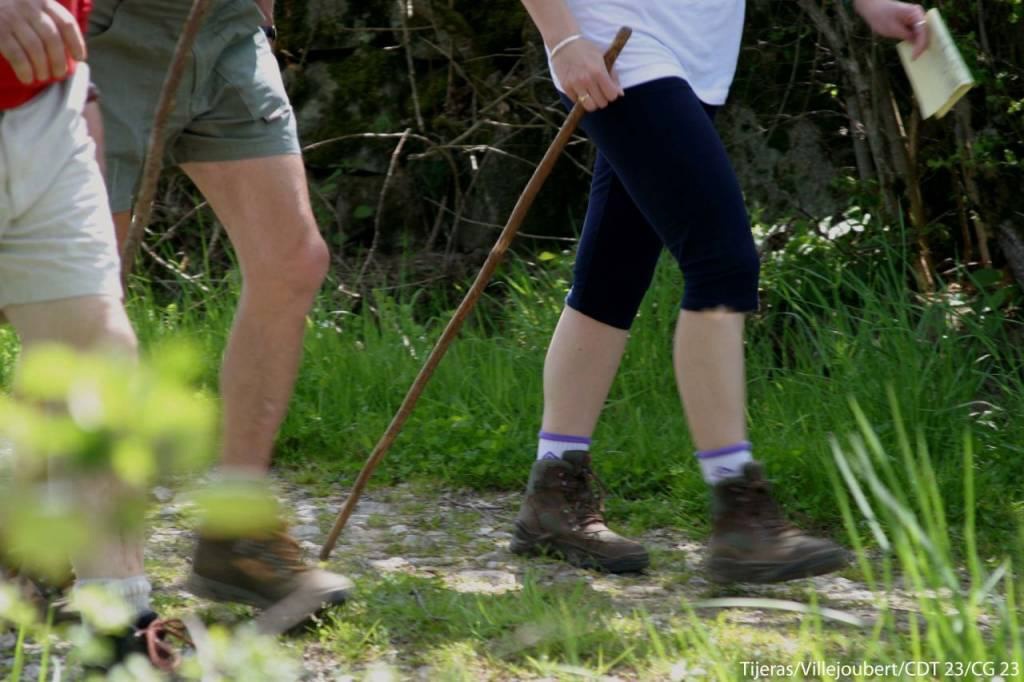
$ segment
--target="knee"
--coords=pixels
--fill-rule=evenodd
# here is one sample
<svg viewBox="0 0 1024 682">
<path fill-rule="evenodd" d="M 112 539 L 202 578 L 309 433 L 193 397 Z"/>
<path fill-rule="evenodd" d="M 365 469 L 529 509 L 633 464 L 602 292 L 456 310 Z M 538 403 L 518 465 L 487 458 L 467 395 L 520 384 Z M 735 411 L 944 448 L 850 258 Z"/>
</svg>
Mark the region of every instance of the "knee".
<svg viewBox="0 0 1024 682">
<path fill-rule="evenodd" d="M 284 298 L 291 302 L 309 303 L 316 297 L 329 269 L 330 257 L 327 245 L 318 233 L 314 232 L 311 236 L 303 240 L 285 253 L 269 254 L 272 260 L 256 268 L 249 268 L 246 274 L 246 287 L 252 290 L 257 290 L 276 298 Z"/>
<path fill-rule="evenodd" d="M 328 273 L 330 262 L 330 254 L 326 243 L 320 235 L 317 233 L 305 243 L 293 261 L 292 266 L 299 269 L 302 273 L 301 280 L 298 284 L 298 289 L 311 297 L 315 297 L 319 291 Z"/>
<path fill-rule="evenodd" d="M 738 251 L 736 255 L 729 264 L 729 270 L 740 285 L 749 292 L 756 294 L 758 289 L 761 265 L 760 258 L 755 246 L 751 241 L 748 247 Z"/>
<path fill-rule="evenodd" d="M 566 305 L 570 308 L 606 325 L 619 329 L 628 331 L 631 327 L 639 309 L 646 291 L 647 286 L 630 286 L 630 282 L 618 282 L 619 287 L 611 286 L 611 281 L 595 286 L 590 286 L 578 281 L 573 286 L 566 300 Z"/>
<path fill-rule="evenodd" d="M 616 268 L 604 262 L 597 268 L 585 259 L 578 259 L 574 272 L 574 281 L 565 303 L 571 308 L 593 319 L 615 328 L 629 331 L 653 279 L 660 243 L 650 258 L 642 257 L 624 258 Z"/>
<path fill-rule="evenodd" d="M 760 259 L 752 241 L 748 248 L 735 249 L 726 256 L 718 258 L 700 268 L 684 268 L 685 293 L 682 304 L 682 309 L 695 311 L 722 308 L 737 312 L 755 312 L 759 304 L 758 297 L 760 266 Z"/>
<path fill-rule="evenodd" d="M 127 355 L 133 357 L 138 356 L 138 342 L 135 334 L 130 325 L 117 324 L 108 326 L 103 329 L 94 345 L 100 348 L 110 349 L 121 355 Z"/>
<path fill-rule="evenodd" d="M 121 301 L 110 297 L 101 297 L 97 299 L 86 299 L 87 305 L 83 306 L 81 315 L 72 315 L 68 317 L 67 338 L 59 339 L 82 351 L 93 351 L 112 352 L 119 356 L 137 357 L 139 344 L 133 328 Z"/>
<path fill-rule="evenodd" d="M 97 322 L 85 346 L 89 349 L 95 349 L 115 352 L 119 355 L 128 355 L 134 357 L 138 355 L 138 344 L 137 337 L 121 301 L 106 300 L 101 313 L 96 317 Z"/>
</svg>

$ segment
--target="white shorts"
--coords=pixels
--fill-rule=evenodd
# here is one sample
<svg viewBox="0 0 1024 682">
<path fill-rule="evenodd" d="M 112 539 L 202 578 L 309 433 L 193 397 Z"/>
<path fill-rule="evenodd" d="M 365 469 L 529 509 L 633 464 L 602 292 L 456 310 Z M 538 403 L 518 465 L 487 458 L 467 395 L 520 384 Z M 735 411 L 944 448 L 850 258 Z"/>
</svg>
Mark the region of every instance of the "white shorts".
<svg viewBox="0 0 1024 682">
<path fill-rule="evenodd" d="M 120 264 L 105 186 L 83 115 L 89 77 L 87 65 L 79 64 L 71 79 L 53 85 L 17 109 L 0 112 L 0 311 L 9 306 L 97 295 L 121 297 Z"/>
</svg>

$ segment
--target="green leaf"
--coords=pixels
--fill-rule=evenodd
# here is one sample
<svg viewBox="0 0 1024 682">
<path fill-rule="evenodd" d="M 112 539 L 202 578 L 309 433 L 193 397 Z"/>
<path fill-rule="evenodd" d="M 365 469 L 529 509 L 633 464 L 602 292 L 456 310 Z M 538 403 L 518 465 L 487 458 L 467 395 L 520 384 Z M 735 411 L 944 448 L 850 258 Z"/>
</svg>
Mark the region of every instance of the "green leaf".
<svg viewBox="0 0 1024 682">
<path fill-rule="evenodd" d="M 1003 273 L 999 270 L 991 268 L 986 268 L 973 273 L 972 277 L 975 283 L 980 287 L 985 288 L 993 286 L 999 283 L 1003 278 Z"/>
<path fill-rule="evenodd" d="M 372 217 L 375 213 L 375 209 L 368 205 L 360 205 L 355 208 L 353 212 L 353 216 L 357 219 L 366 219 Z"/>
</svg>

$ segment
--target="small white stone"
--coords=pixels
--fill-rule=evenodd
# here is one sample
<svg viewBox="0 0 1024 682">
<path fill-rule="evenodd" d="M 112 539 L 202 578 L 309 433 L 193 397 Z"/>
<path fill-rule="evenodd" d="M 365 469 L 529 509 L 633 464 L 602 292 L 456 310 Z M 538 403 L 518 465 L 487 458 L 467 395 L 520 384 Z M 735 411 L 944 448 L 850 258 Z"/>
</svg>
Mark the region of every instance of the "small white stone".
<svg viewBox="0 0 1024 682">
<path fill-rule="evenodd" d="M 401 543 L 403 547 L 412 548 L 420 548 L 429 544 L 429 541 L 421 536 L 415 535 L 408 535 L 403 538 Z"/>
<path fill-rule="evenodd" d="M 663 587 L 659 585 L 632 585 L 625 587 L 625 593 L 631 595 L 642 597 L 658 595 L 664 593 L 665 591 Z"/>
<path fill-rule="evenodd" d="M 390 557 L 382 560 L 372 560 L 368 562 L 371 566 L 379 571 L 387 573 L 401 570 L 411 564 L 403 557 Z"/>
<path fill-rule="evenodd" d="M 477 534 L 482 536 L 486 536 L 490 535 L 494 532 L 494 528 L 490 527 L 482 527 L 478 530 Z"/>
<path fill-rule="evenodd" d="M 375 514 L 385 515 L 390 514 L 392 510 L 389 504 L 377 502 L 369 500 L 365 500 L 359 503 L 360 510 L 360 514 L 369 516 Z"/>
<path fill-rule="evenodd" d="M 165 503 L 170 502 L 175 496 L 173 491 L 168 488 L 162 486 L 158 486 L 152 489 L 153 496 L 158 502 Z"/>
<path fill-rule="evenodd" d="M 397 524 L 390 527 L 390 532 L 397 535 L 406 533 L 409 531 L 409 527 L 405 525 L 401 524 Z"/>
<path fill-rule="evenodd" d="M 406 560 L 412 565 L 425 568 L 437 568 L 454 565 L 459 562 L 457 559 L 449 557 L 411 557 Z"/>
<path fill-rule="evenodd" d="M 299 520 L 305 522 L 314 522 L 317 518 L 317 509 L 312 504 L 299 505 L 295 510 L 295 517 Z"/>
<path fill-rule="evenodd" d="M 495 570 L 466 570 L 447 577 L 446 581 L 453 591 L 468 593 L 490 593 L 494 594 L 508 592 L 519 588 L 515 575 L 507 571 Z"/>
<path fill-rule="evenodd" d="M 478 561 L 486 563 L 497 561 L 506 557 L 507 553 L 500 550 L 495 551 L 489 552 L 481 555 L 477 557 Z"/>
<path fill-rule="evenodd" d="M 291 532 L 294 537 L 301 540 L 307 540 L 318 537 L 322 534 L 320 530 L 316 525 L 300 525 L 293 528 Z"/>
</svg>

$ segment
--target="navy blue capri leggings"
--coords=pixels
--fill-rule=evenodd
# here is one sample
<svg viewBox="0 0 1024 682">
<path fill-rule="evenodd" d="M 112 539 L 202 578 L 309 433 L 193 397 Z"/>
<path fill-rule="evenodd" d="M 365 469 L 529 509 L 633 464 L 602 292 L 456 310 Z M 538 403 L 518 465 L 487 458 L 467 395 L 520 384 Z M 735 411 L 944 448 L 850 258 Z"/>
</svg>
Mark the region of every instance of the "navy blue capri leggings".
<svg viewBox="0 0 1024 682">
<path fill-rule="evenodd" d="M 570 307 L 598 321 L 622 329 L 629 329 L 651 282 L 662 247 L 668 248 L 682 270 L 685 286 L 682 309 L 698 311 L 723 307 L 740 313 L 757 310 L 759 262 L 739 184 L 713 123 L 714 107 L 703 104 L 683 79 L 665 78 L 626 89 L 624 96 L 603 109 L 586 115 L 581 126 L 598 148 L 587 214 L 574 269 L 574 281 L 566 302 Z"/>
</svg>

